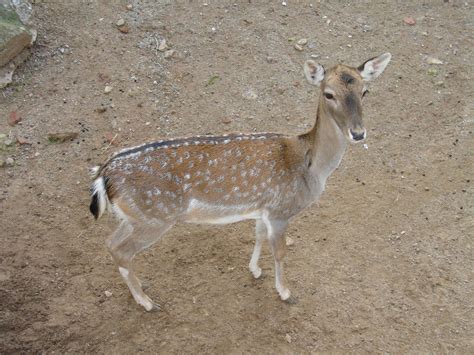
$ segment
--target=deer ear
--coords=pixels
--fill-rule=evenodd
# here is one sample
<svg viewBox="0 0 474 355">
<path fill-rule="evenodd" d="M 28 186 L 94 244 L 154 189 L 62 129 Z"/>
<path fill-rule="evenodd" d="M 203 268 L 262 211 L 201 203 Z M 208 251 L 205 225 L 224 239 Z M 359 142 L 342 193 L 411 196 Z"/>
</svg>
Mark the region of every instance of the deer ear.
<svg viewBox="0 0 474 355">
<path fill-rule="evenodd" d="M 358 67 L 358 69 L 364 81 L 369 81 L 374 79 L 378 77 L 384 70 L 392 58 L 390 53 L 385 53 L 379 56 L 368 60 L 364 63 Z"/>
<path fill-rule="evenodd" d="M 312 60 L 307 60 L 304 64 L 304 73 L 307 80 L 310 84 L 314 85 L 319 86 L 322 81 L 324 78 L 325 74 L 325 70 L 323 66 L 317 63 Z"/>
</svg>

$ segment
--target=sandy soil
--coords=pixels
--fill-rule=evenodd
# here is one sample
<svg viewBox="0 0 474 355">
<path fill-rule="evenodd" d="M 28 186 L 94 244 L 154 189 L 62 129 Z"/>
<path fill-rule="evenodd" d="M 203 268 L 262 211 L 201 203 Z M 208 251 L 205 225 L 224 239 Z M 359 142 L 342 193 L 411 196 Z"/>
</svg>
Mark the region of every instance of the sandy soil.
<svg viewBox="0 0 474 355">
<path fill-rule="evenodd" d="M 279 1 L 200 2 L 134 1 L 130 12 L 122 1 L 36 1 L 32 21 L 40 34 L 31 59 L 17 73 L 16 82 L 0 94 L 0 132 L 22 137 L 32 142 L 0 151 L 0 158 L 13 157 L 15 166 L 0 168 L 0 353 L 26 352 L 171 353 L 303 353 L 321 351 L 392 352 L 474 352 L 473 155 L 472 43 L 473 6 L 462 1 L 380 2 L 374 4 L 316 1 L 312 4 L 292 1 L 283 7 Z M 388 50 L 394 57 L 384 74 L 372 85 L 364 108 L 369 150 L 353 145 L 330 180 L 321 201 L 295 218 L 287 234 L 295 241 L 285 261 L 288 283 L 299 304 L 282 304 L 273 287 L 272 257 L 266 247 L 261 260 L 266 278 L 253 280 L 247 266 L 254 240 L 252 222 L 219 227 L 190 225 L 174 227 L 165 240 L 136 258 L 136 272 L 149 283 L 148 294 L 165 306 L 162 312 L 148 313 L 135 304 L 106 250 L 105 241 L 116 225 L 110 216 L 95 223 L 88 211 L 89 167 L 102 162 L 113 150 L 162 137 L 237 131 L 303 132 L 314 123 L 318 92 L 304 81 L 301 64 L 313 53 L 326 67 L 339 62 L 355 65 Z M 63 143 L 49 143 L 47 134 L 59 131 L 80 132 L 77 139 Z M 156 45 L 163 37 L 176 52 L 166 60 Z M 14 128 L 7 125 L 7 117 L 14 110 L 23 118 Z M 291 39 L 309 39 L 302 52 L 294 49 Z M 123 17 L 130 31 L 122 34 L 114 24 Z M 443 60 L 441 65 L 427 65 L 426 55 Z M 417 21 L 413 27 L 402 22 L 409 15 Z M 103 92 L 106 85 L 114 87 L 108 95 Z"/>
</svg>

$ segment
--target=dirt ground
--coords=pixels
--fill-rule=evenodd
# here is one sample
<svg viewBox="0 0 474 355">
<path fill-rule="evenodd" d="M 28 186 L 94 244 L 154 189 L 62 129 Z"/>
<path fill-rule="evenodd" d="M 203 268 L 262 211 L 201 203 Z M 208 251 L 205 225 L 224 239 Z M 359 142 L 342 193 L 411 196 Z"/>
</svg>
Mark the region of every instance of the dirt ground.
<svg viewBox="0 0 474 355">
<path fill-rule="evenodd" d="M 323 1 L 304 2 L 258 1 L 132 1 L 132 12 L 123 1 L 35 1 L 32 21 L 39 34 L 31 59 L 18 70 L 15 83 L 0 94 L 0 132 L 31 142 L 0 150 L 0 158 L 13 157 L 15 164 L 0 169 L 0 353 L 26 352 L 69 353 L 305 353 L 322 351 L 474 353 L 473 173 L 474 169 L 472 54 L 473 5 L 460 1 L 375 2 Z M 89 168 L 102 162 L 114 150 L 163 137 L 213 133 L 267 131 L 301 133 L 313 125 L 319 91 L 305 82 L 301 64 L 313 54 L 326 67 L 339 62 L 355 65 L 386 51 L 393 53 L 392 61 L 382 76 L 372 83 L 365 104 L 368 149 L 351 145 L 339 169 L 330 177 L 323 198 L 292 221 L 288 234 L 295 242 L 285 260 L 288 285 L 299 301 L 295 306 L 282 303 L 273 287 L 273 263 L 269 248 L 264 248 L 261 262 L 266 278 L 253 280 L 247 267 L 254 241 L 254 223 L 213 226 L 185 225 L 173 228 L 162 242 L 136 258 L 136 272 L 149 283 L 148 294 L 163 305 L 163 312 L 148 313 L 135 303 L 106 250 L 105 241 L 116 225 L 109 215 L 95 223 L 89 212 Z M 48 142 L 49 132 L 80 132 L 76 139 L 62 143 Z M 164 37 L 174 54 L 166 59 L 156 46 Z M 23 119 L 16 127 L 7 126 L 7 118 L 13 110 Z M 130 30 L 123 34 L 115 24 L 122 17 Z M 293 40 L 308 38 L 301 52 L 295 49 Z M 444 64 L 428 65 L 427 55 L 441 60 Z M 417 20 L 415 26 L 403 23 L 407 15 Z M 105 86 L 112 86 L 112 92 L 104 93 Z"/>
</svg>

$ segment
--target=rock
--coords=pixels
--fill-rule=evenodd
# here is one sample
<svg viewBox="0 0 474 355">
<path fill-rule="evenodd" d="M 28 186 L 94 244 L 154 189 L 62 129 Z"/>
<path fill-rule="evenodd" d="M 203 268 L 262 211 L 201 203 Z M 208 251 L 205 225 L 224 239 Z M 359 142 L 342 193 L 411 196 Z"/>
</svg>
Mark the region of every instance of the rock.
<svg viewBox="0 0 474 355">
<path fill-rule="evenodd" d="M 440 60 L 436 58 L 432 57 L 427 57 L 426 62 L 431 65 L 439 65 L 444 63 Z"/>
<path fill-rule="evenodd" d="M 9 6 L 5 5 L 0 5 L 0 67 L 2 67 L 8 63 L 26 48 L 32 44 L 33 38 L 32 32 L 24 26 L 16 12 Z"/>
<path fill-rule="evenodd" d="M 438 81 L 434 84 L 439 87 L 444 87 L 444 81 Z"/>
<path fill-rule="evenodd" d="M 229 117 L 224 117 L 226 118 L 222 119 L 222 123 L 226 124 L 230 124 L 232 121 L 233 120 Z"/>
<path fill-rule="evenodd" d="M 12 146 L 14 142 L 12 142 L 14 141 L 10 139 L 6 139 L 4 142 L 5 146 L 8 146 L 6 147 Z"/>
<path fill-rule="evenodd" d="M 175 51 L 174 49 L 170 49 L 172 50 L 167 50 L 164 54 L 164 58 L 166 59 L 170 58 L 174 55 Z"/>
<path fill-rule="evenodd" d="M 290 334 L 287 333 L 285 336 L 285 338 L 288 343 L 291 343 L 292 342 L 292 338 Z"/>
<path fill-rule="evenodd" d="M 286 244 L 287 246 L 291 246 L 294 245 L 294 240 L 290 237 L 286 237 Z"/>
<path fill-rule="evenodd" d="M 14 164 L 14 159 L 10 157 L 8 157 L 5 161 L 5 165 L 8 166 L 13 166 Z"/>
<path fill-rule="evenodd" d="M 301 45 L 297 44 L 296 45 L 295 43 L 294 48 L 299 51 L 303 51 L 303 47 Z"/>
<path fill-rule="evenodd" d="M 411 26 L 416 24 L 416 20 L 412 17 L 405 17 L 403 20 L 404 23 L 408 25 L 412 25 Z"/>
<path fill-rule="evenodd" d="M 0 89 L 5 87 L 12 82 L 13 78 L 13 74 L 16 68 L 15 64 L 11 66 L 9 65 L 6 66 L 0 69 Z"/>
<path fill-rule="evenodd" d="M 72 140 L 76 138 L 79 134 L 78 132 L 58 132 L 56 133 L 49 133 L 48 136 L 48 141 L 51 143 L 62 143 L 68 140 Z"/>
<path fill-rule="evenodd" d="M 107 290 L 104 292 L 104 293 L 107 298 L 109 298 L 113 295 L 112 292 L 111 292 Z"/>
<path fill-rule="evenodd" d="M 16 111 L 12 111 L 9 116 L 7 120 L 8 125 L 13 127 L 14 126 L 21 121 L 21 117 L 18 115 Z"/>
<path fill-rule="evenodd" d="M 242 95 L 245 99 L 254 100 L 259 96 L 251 89 L 247 89 Z"/>
<path fill-rule="evenodd" d="M 159 51 L 163 52 L 168 49 L 168 45 L 167 44 L 166 39 L 162 39 L 159 44 L 158 49 Z"/>
<path fill-rule="evenodd" d="M 108 94 L 112 91 L 113 87 L 111 86 L 105 86 L 104 91 L 105 94 Z"/>
<path fill-rule="evenodd" d="M 276 63 L 277 62 L 276 58 L 269 56 L 267 56 L 266 59 L 267 63 L 272 64 Z"/>
<path fill-rule="evenodd" d="M 131 4 L 127 4 L 126 7 L 127 10 L 129 11 L 133 10 L 133 5 Z"/>
<path fill-rule="evenodd" d="M 25 138 L 21 136 L 17 136 L 16 139 L 18 144 L 23 145 L 29 145 L 33 144 L 32 142 Z"/>
<path fill-rule="evenodd" d="M 123 25 L 123 26 L 118 27 L 118 30 L 123 33 L 129 33 L 130 29 L 131 28 L 127 25 Z"/>
<path fill-rule="evenodd" d="M 308 42 L 309 41 L 305 38 L 301 38 L 303 39 L 299 39 L 297 42 L 298 45 L 303 46 L 307 44 Z"/>
<path fill-rule="evenodd" d="M 116 23 L 116 26 L 121 27 L 119 26 L 124 26 L 125 24 L 125 20 L 123 18 L 119 19 Z"/>
<path fill-rule="evenodd" d="M 10 2 L 13 6 L 22 23 L 27 24 L 28 24 L 30 18 L 33 11 L 32 5 L 31 5 L 30 1 L 26 0 L 10 0 Z"/>
</svg>

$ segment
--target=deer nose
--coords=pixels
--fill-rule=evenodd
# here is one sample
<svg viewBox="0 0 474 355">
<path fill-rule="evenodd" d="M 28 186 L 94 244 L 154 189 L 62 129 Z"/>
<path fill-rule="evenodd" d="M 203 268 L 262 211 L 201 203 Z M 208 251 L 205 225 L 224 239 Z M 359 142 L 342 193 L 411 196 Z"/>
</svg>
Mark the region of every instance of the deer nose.
<svg viewBox="0 0 474 355">
<path fill-rule="evenodd" d="M 360 131 L 355 131 L 351 129 L 350 128 L 350 132 L 351 136 L 354 141 L 359 141 L 365 139 L 366 134 L 366 130 L 364 129 Z"/>
</svg>

